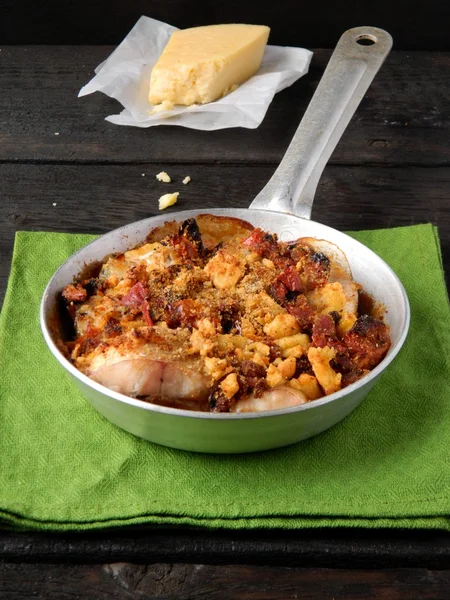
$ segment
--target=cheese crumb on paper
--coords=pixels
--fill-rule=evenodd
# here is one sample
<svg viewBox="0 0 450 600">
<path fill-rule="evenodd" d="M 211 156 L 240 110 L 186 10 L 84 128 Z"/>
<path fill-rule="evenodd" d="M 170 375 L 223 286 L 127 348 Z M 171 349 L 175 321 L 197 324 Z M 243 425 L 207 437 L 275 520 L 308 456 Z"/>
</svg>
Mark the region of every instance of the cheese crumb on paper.
<svg viewBox="0 0 450 600">
<path fill-rule="evenodd" d="M 171 179 L 167 172 L 163 171 L 156 175 L 157 180 L 161 182 L 168 183 L 172 182 L 171 181 Z"/>
<path fill-rule="evenodd" d="M 186 185 L 187 184 L 191 181 L 191 177 L 190 176 L 186 176 L 183 180 L 183 182 L 182 183 Z"/>
<path fill-rule="evenodd" d="M 164 111 L 169 111 L 173 110 L 174 106 L 173 102 L 167 101 L 169 100 L 164 100 L 162 103 L 155 106 L 153 108 L 150 112 L 151 115 Z"/>
<path fill-rule="evenodd" d="M 159 210 L 163 210 L 164 209 L 175 204 L 179 195 L 179 191 L 174 193 L 170 193 L 164 195 L 159 198 Z"/>
</svg>

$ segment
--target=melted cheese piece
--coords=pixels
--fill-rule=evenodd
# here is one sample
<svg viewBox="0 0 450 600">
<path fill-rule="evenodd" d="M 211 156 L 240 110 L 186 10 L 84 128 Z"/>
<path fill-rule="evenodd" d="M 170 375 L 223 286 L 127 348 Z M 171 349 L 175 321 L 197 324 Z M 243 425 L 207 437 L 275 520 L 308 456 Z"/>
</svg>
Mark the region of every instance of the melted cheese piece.
<svg viewBox="0 0 450 600">
<path fill-rule="evenodd" d="M 225 96 L 252 76 L 260 67 L 270 30 L 267 26 L 239 24 L 227 24 L 198 27 L 175 31 L 151 72 L 149 101 L 154 105 L 166 102 L 183 105 L 204 104 Z"/>
</svg>

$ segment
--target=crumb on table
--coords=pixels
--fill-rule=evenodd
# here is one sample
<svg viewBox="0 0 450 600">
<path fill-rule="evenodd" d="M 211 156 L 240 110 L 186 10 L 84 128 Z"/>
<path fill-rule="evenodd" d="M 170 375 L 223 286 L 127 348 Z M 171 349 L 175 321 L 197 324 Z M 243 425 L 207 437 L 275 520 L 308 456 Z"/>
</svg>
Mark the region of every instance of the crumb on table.
<svg viewBox="0 0 450 600">
<path fill-rule="evenodd" d="M 156 175 L 157 180 L 161 182 L 168 183 L 172 182 L 171 181 L 171 179 L 167 172 L 163 171 L 162 171 Z"/>
<path fill-rule="evenodd" d="M 174 205 L 177 201 L 179 193 L 180 192 L 175 192 L 173 193 L 165 194 L 159 198 L 159 210 L 162 210 L 169 207 L 170 206 Z"/>
</svg>

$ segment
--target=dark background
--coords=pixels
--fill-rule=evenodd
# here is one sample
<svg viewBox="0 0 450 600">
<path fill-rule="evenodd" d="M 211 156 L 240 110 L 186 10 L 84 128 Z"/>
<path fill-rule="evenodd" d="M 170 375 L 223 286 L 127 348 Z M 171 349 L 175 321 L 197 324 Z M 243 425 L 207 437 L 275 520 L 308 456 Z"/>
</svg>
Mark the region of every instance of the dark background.
<svg viewBox="0 0 450 600">
<path fill-rule="evenodd" d="M 73 0 L 0 0 L 0 44 L 118 44 L 142 14 L 164 21 L 180 28 L 218 23 L 243 22 L 269 25 L 272 30 L 270 40 L 271 44 L 329 48 L 334 47 L 339 36 L 344 30 L 361 25 L 377 26 L 386 29 L 394 37 L 394 50 L 450 50 L 450 0 L 408 0 L 321 0 L 197 0 Z"/>
</svg>

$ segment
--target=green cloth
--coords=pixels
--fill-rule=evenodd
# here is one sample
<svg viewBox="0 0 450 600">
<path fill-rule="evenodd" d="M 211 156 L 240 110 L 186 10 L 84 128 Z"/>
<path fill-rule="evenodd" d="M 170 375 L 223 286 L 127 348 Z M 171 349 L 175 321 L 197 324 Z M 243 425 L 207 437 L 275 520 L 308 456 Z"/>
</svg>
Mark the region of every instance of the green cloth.
<svg viewBox="0 0 450 600">
<path fill-rule="evenodd" d="M 449 365 L 450 315 L 436 230 L 430 224 L 350 234 L 384 257 L 403 281 L 412 306 L 411 330 L 403 349 L 362 404 L 342 422 L 318 436 L 286 448 L 247 455 L 203 455 L 166 448 L 138 439 L 109 423 L 84 400 L 45 345 L 39 326 L 38 310 L 43 288 L 55 270 L 65 259 L 95 236 L 20 232 L 16 238 L 9 284 L 0 320 L 0 521 L 3 527 L 49 530 L 90 529 L 141 523 L 190 525 L 231 528 L 296 528 L 332 526 L 430 528 L 450 529 L 450 420 Z"/>
</svg>

